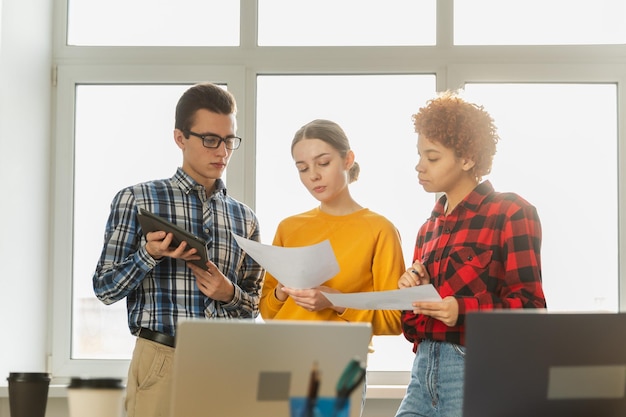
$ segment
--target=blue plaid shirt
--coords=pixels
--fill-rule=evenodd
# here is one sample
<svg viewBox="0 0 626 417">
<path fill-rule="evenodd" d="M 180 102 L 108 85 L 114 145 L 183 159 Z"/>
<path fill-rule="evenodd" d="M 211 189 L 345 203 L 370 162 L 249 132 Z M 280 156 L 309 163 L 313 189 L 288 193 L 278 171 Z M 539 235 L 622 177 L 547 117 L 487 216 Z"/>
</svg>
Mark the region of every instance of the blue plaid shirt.
<svg viewBox="0 0 626 417">
<path fill-rule="evenodd" d="M 104 304 L 111 304 L 126 297 L 129 327 L 132 334 L 137 334 L 142 327 L 174 336 L 178 319 L 203 317 L 212 318 L 255 318 L 258 314 L 258 306 L 264 271 L 256 262 L 241 250 L 230 232 L 259 242 L 260 236 L 258 221 L 253 211 L 242 203 L 228 196 L 223 181 L 217 180 L 214 194 L 208 196 L 205 189 L 179 168 L 172 178 L 142 183 L 122 189 L 113 199 L 109 218 L 106 226 L 103 249 L 93 277 L 94 293 Z M 234 283 L 235 292 L 233 300 L 228 303 L 213 300 L 201 293 L 197 287 L 195 278 L 183 260 L 166 257 L 155 261 L 145 250 L 145 237 L 140 227 L 137 216 L 139 206 L 184 228 L 209 242 L 209 257 L 222 273 Z"/>
</svg>

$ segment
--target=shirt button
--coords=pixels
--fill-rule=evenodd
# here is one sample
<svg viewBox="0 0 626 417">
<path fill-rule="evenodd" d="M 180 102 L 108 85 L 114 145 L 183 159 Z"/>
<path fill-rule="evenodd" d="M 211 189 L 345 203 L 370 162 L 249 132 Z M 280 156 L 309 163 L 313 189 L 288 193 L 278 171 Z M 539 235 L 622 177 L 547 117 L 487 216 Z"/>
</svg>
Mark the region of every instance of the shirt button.
<svg viewBox="0 0 626 417">
<path fill-rule="evenodd" d="M 468 261 L 472 261 L 473 260 L 473 256 L 468 256 L 467 259 Z"/>
<path fill-rule="evenodd" d="M 451 233 L 450 229 L 448 228 L 446 228 L 444 232 L 444 233 L 449 234 Z"/>
</svg>

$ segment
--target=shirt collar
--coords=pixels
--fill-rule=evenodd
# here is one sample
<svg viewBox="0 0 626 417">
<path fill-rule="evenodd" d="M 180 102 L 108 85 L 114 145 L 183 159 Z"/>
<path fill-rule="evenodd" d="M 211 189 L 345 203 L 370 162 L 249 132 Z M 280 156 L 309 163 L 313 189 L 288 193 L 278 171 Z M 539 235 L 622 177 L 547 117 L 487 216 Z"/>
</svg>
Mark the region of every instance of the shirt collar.
<svg viewBox="0 0 626 417">
<path fill-rule="evenodd" d="M 204 186 L 203 186 L 197 182 L 190 176 L 181 168 L 179 167 L 176 172 L 173 178 L 174 181 L 178 186 L 185 194 L 189 194 L 194 190 L 205 192 Z M 218 194 L 227 195 L 227 190 L 225 184 L 221 178 L 217 178 L 215 184 L 215 189 L 214 194 Z"/>
<path fill-rule="evenodd" d="M 461 204 L 469 210 L 477 211 L 480 206 L 487 197 L 487 196 L 495 191 L 492 185 L 488 179 L 476 186 L 474 190 L 463 200 Z"/>
<path fill-rule="evenodd" d="M 494 189 L 489 180 L 485 180 L 485 181 L 477 185 L 458 205 L 464 207 L 467 209 L 473 211 L 477 211 L 481 204 L 486 199 L 488 195 L 494 192 Z M 432 216 L 437 217 L 443 214 L 445 210 L 445 205 L 447 201 L 447 197 L 444 194 L 438 201 L 433 210 Z"/>
</svg>

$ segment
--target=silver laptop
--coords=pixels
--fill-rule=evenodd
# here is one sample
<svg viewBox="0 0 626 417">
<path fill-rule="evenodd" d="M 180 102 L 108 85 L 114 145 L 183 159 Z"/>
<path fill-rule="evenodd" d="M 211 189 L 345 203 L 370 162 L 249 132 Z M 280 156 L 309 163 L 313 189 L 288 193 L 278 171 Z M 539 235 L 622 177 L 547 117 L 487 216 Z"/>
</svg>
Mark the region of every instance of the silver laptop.
<svg viewBox="0 0 626 417">
<path fill-rule="evenodd" d="M 354 358 L 366 362 L 371 335 L 371 326 L 367 323 L 354 323 L 279 321 L 256 322 L 251 320 L 190 320 L 179 322 L 173 368 L 172 406 L 170 415 L 174 417 L 290 417 L 290 397 L 307 397 L 312 367 L 317 366 L 320 378 L 318 395 L 320 399 L 335 399 L 337 381 L 347 364 Z M 359 386 L 349 397 L 349 417 L 360 416 L 363 387 Z"/>
<path fill-rule="evenodd" d="M 518 310 L 469 313 L 466 321 L 466 363 L 463 417 L 626 417 L 626 313 L 551 313 L 544 310 Z"/>
</svg>

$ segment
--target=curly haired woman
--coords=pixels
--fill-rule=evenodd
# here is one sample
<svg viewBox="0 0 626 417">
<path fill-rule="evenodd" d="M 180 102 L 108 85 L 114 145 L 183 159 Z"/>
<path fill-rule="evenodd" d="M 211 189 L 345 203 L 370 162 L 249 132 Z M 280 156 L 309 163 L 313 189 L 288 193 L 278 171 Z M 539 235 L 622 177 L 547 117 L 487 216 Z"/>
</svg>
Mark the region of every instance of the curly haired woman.
<svg viewBox="0 0 626 417">
<path fill-rule="evenodd" d="M 402 288 L 432 283 L 442 298 L 442 302 L 414 302 L 412 311 L 402 312 L 403 335 L 411 342 L 416 353 L 407 392 L 398 409 L 396 417 L 420 416 L 425 417 L 460 417 L 462 413 L 465 355 L 465 317 L 469 311 L 501 309 L 546 308 L 546 303 L 542 287 L 540 253 L 542 235 L 540 221 L 535 207 L 515 193 L 497 193 L 488 180 L 482 182 L 482 177 L 490 172 L 499 137 L 493 119 L 482 107 L 465 101 L 454 92 L 448 91 L 431 100 L 413 116 L 415 130 L 418 135 L 417 146 L 419 161 L 416 167 L 420 184 L 426 192 L 441 193 L 430 217 L 420 229 L 417 237 L 413 265 L 399 279 L 398 286 Z"/>
</svg>

